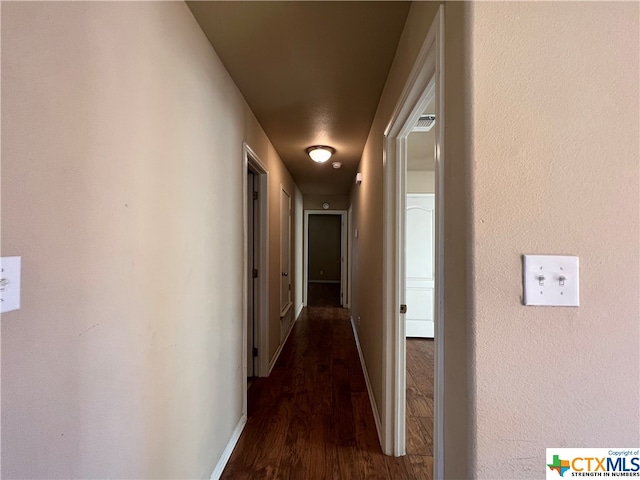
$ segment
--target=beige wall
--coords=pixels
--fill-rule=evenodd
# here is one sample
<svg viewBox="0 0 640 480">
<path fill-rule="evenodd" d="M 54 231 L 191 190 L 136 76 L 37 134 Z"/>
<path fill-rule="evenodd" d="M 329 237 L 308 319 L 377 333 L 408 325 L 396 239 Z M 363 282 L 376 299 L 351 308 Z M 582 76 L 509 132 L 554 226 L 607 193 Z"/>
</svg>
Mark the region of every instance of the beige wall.
<svg viewBox="0 0 640 480">
<path fill-rule="evenodd" d="M 431 171 L 407 171 L 406 182 L 406 189 L 407 193 L 435 193 L 435 172 Z"/>
<path fill-rule="evenodd" d="M 245 139 L 269 168 L 270 246 L 271 322 L 278 326 L 279 244 L 278 191 L 282 182 L 293 192 L 295 185 L 185 5 L 172 2 L 120 2 L 2 3 L 2 255 L 23 255 L 22 309 L 2 316 L 2 477 L 12 478 L 208 478 L 240 418 L 242 410 L 242 213 L 242 143 Z"/>
<path fill-rule="evenodd" d="M 640 444 L 639 325 L 639 41 L 639 3 L 543 2 L 521 3 L 474 3 L 471 10 L 471 128 L 469 133 L 472 185 L 471 213 L 472 293 L 470 350 L 473 379 L 472 402 L 476 447 L 474 471 L 476 478 L 540 478 L 545 464 L 545 447 L 589 447 Z M 524 307 L 521 303 L 521 254 L 577 254 L 580 258 L 580 308 Z"/>
</svg>

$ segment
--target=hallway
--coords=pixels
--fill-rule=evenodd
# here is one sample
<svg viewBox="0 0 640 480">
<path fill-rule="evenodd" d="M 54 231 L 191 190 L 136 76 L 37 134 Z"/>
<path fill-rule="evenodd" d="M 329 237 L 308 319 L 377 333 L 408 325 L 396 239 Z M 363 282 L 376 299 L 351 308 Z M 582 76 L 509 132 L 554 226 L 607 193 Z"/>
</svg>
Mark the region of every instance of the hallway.
<svg viewBox="0 0 640 480">
<path fill-rule="evenodd" d="M 303 310 L 270 376 L 257 379 L 248 392 L 248 420 L 243 433 L 226 467 L 222 479 L 362 479 L 430 479 L 432 474 L 432 457 L 424 454 L 431 446 L 417 454 L 396 458 L 383 455 L 378 440 L 365 381 L 360 364 L 347 309 L 310 307 Z"/>
</svg>

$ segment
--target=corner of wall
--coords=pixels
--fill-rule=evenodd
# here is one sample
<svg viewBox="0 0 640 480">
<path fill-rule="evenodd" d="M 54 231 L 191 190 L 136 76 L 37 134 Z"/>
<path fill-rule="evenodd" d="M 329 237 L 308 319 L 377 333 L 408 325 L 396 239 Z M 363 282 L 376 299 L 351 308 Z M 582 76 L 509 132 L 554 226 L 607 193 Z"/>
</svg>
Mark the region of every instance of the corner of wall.
<svg viewBox="0 0 640 480">
<path fill-rule="evenodd" d="M 470 321 L 472 288 L 471 275 L 473 253 L 471 211 L 471 190 L 472 186 L 470 154 L 471 150 L 471 107 L 470 91 L 471 45 L 469 32 L 471 3 L 466 2 L 446 2 L 445 7 L 445 193 L 445 259 L 446 267 L 444 309 L 445 320 L 445 390 L 444 429 L 445 433 L 444 458 L 444 478 L 469 478 L 473 476 L 475 462 L 474 395 L 473 377 L 470 372 L 471 368 L 473 343 L 469 341 L 473 325 Z"/>
</svg>

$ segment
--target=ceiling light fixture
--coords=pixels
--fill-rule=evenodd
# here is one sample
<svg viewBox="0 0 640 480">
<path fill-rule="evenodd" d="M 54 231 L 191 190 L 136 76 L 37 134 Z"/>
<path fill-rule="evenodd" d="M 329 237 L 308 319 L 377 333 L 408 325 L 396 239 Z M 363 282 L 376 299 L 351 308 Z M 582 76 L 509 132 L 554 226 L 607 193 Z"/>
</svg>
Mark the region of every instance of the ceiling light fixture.
<svg viewBox="0 0 640 480">
<path fill-rule="evenodd" d="M 340 162 L 334 162 L 333 161 L 332 166 L 334 169 L 338 169 L 342 167 L 342 163 Z"/>
<path fill-rule="evenodd" d="M 334 148 L 327 146 L 316 145 L 318 146 L 312 146 L 307 148 L 306 151 L 311 159 L 315 162 L 319 163 L 323 163 L 330 159 L 335 152 Z"/>
</svg>

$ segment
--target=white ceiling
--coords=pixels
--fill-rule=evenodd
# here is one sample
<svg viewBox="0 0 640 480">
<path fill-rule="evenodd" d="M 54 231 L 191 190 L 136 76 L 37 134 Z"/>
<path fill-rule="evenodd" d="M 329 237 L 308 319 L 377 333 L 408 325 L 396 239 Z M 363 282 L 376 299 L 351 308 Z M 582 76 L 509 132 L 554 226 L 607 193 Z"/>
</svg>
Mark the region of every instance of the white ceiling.
<svg viewBox="0 0 640 480">
<path fill-rule="evenodd" d="M 312 194 L 347 194 L 351 188 L 362 152 L 397 46 L 409 8 L 409 2 L 389 1 L 319 1 L 224 1 L 220 2 L 194 1 L 187 4 L 303 193 Z M 330 162 L 321 165 L 313 163 L 305 152 L 306 147 L 318 144 L 330 145 L 337 151 Z M 342 162 L 343 168 L 336 170 L 330 165 L 333 160 Z"/>
</svg>

